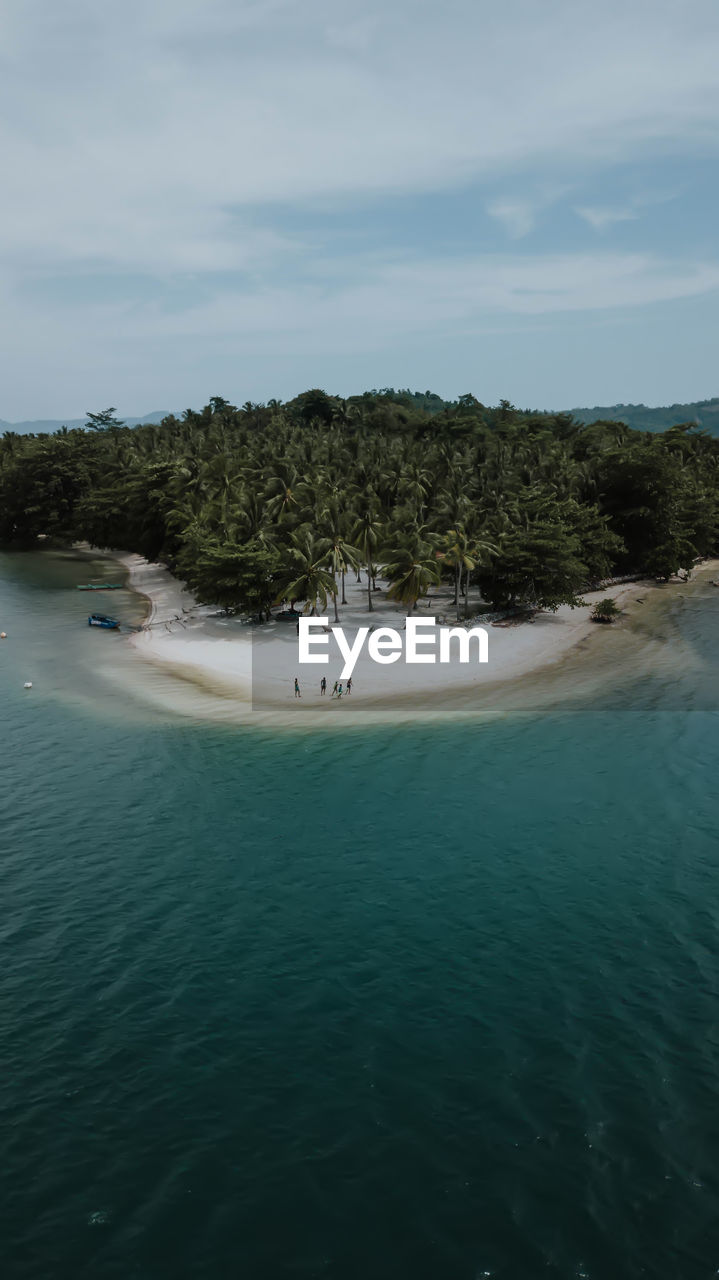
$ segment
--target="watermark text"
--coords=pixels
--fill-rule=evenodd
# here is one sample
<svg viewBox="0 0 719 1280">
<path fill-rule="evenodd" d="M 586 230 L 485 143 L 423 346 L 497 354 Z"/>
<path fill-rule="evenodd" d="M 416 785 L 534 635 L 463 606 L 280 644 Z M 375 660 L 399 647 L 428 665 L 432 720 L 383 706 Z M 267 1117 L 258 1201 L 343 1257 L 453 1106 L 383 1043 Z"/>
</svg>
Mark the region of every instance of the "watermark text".
<svg viewBox="0 0 719 1280">
<path fill-rule="evenodd" d="M 399 661 L 403 657 L 406 664 L 426 664 L 459 662 L 463 664 L 488 662 L 488 634 L 485 628 L 438 627 L 434 618 L 407 618 L 405 632 L 383 625 L 372 630 L 368 626 L 359 627 L 351 643 L 340 625 L 330 627 L 328 618 L 299 618 L 299 664 L 327 664 L 329 660 L 329 641 L 333 638 L 344 661 L 340 679 L 346 680 L 351 677 L 358 659 L 366 644 L 369 658 L 377 664 L 386 665 Z"/>
</svg>

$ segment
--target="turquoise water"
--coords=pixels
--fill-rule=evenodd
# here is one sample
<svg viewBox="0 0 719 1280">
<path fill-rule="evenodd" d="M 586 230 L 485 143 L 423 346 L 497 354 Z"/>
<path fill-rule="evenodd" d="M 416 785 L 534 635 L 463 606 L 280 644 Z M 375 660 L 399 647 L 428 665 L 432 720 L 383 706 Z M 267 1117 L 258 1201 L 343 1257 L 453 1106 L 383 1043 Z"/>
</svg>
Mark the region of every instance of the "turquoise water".
<svg viewBox="0 0 719 1280">
<path fill-rule="evenodd" d="M 673 609 L 670 627 L 698 658 L 683 683 L 647 677 L 609 711 L 606 701 L 484 724 L 276 735 L 167 717 L 96 674 L 109 655 L 122 666 L 121 638 L 83 628 L 76 564 L 54 557 L 0 557 L 0 694 L 3 709 L 0 1022 L 0 1182 L 2 1275 L 47 1280 L 316 1277 L 320 1280 L 474 1280 L 478 1277 L 703 1280 L 719 1269 L 717 1194 L 719 1023 L 717 784 L 719 757 L 715 640 L 718 602 L 707 587 Z M 142 613 L 130 594 L 115 593 L 121 617 Z"/>
</svg>

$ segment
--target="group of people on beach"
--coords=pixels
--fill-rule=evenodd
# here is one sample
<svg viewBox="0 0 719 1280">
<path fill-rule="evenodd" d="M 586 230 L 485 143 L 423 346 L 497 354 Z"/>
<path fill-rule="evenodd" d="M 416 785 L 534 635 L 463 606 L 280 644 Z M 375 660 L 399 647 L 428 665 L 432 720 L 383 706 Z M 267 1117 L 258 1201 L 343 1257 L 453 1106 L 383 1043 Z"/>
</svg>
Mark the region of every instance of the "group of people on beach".
<svg viewBox="0 0 719 1280">
<path fill-rule="evenodd" d="M 344 693 L 348 695 L 352 693 L 352 679 L 350 676 L 344 684 L 344 689 L 342 681 L 335 681 L 330 696 L 341 699 Z M 301 691 L 298 677 L 294 677 L 294 692 L 295 698 L 301 698 Z M 325 697 L 327 689 L 327 679 L 323 676 L 320 683 L 320 695 Z"/>
</svg>

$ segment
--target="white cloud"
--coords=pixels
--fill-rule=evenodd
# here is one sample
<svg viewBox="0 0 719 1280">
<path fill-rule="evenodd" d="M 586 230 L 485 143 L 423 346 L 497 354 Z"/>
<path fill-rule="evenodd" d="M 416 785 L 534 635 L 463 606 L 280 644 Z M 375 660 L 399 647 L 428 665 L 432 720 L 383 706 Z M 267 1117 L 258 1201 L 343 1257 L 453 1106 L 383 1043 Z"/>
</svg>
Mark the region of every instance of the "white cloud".
<svg viewBox="0 0 719 1280">
<path fill-rule="evenodd" d="M 589 380 L 598 399 L 596 362 L 601 360 L 600 321 L 607 319 L 610 351 L 621 316 L 633 317 L 636 308 L 719 292 L 719 262 L 677 262 L 643 254 L 598 252 L 593 254 L 485 255 L 424 261 L 367 256 L 342 262 L 318 260 L 304 282 L 268 283 L 260 278 L 242 291 L 227 288 L 168 310 L 160 301 L 68 305 L 55 299 L 36 307 L 22 296 L 0 316 L 0 346 L 19 391 L 5 401 L 3 417 L 79 415 L 89 406 L 119 401 L 127 412 L 197 403 L 216 392 L 244 399 L 293 394 L 306 385 L 325 385 L 338 390 L 384 384 L 372 376 L 380 368 L 400 386 L 402 371 L 443 388 L 435 351 L 470 344 L 478 354 L 500 334 L 507 353 L 501 393 L 519 398 L 529 376 L 537 387 L 545 375 L 537 369 L 533 337 L 555 323 L 575 333 L 584 324 L 594 372 Z M 552 391 L 544 403 L 581 403 L 583 375 L 564 361 L 559 346 L 552 357 Z M 486 396 L 498 370 L 472 370 L 452 375 Z M 630 350 L 645 327 L 632 324 L 621 345 Z M 543 403 L 530 388 L 522 402 Z M 414 350 L 410 368 L 402 361 Z M 28 389 L 34 397 L 28 414 Z"/>
<path fill-rule="evenodd" d="M 591 4 L 584 0 L 555 0 L 541 7 L 530 0 L 509 0 L 503 5 L 450 0 L 441 10 L 425 1 L 398 0 L 390 7 L 368 0 L 360 20 L 351 0 L 289 0 L 242 5 L 227 0 L 130 0 L 121 7 L 95 1 L 6 0 L 3 12 L 4 190 L 0 213 L 0 233 L 9 253 L 38 253 L 72 262 L 86 256 L 143 267 L 154 255 L 179 269 L 202 268 L 216 257 L 220 211 L 270 201 L 294 202 L 393 192 L 419 192 L 541 165 L 559 170 L 633 156 L 647 145 L 679 148 L 707 138 L 719 115 L 719 31 L 710 0 Z M 504 202 L 496 212 L 517 236 L 529 224 L 530 211 Z"/>
<path fill-rule="evenodd" d="M 507 233 L 511 238 L 518 239 L 527 235 L 533 228 L 535 224 L 535 211 L 530 201 L 512 200 L 500 200 L 491 201 L 486 207 L 488 214 L 499 221 L 504 227 Z"/>
<path fill-rule="evenodd" d="M 635 191 L 625 203 L 610 206 L 602 205 L 579 205 L 574 207 L 574 212 L 585 221 L 594 230 L 601 233 L 622 222 L 637 220 L 645 209 L 674 200 L 679 193 L 676 188 L 672 189 L 651 187 L 650 189 Z"/>
<path fill-rule="evenodd" d="M 111 336 L 123 342 L 222 338 L 242 341 L 245 352 L 270 342 L 299 344 L 302 349 L 330 351 L 349 348 L 372 349 L 399 334 L 463 332 L 513 318 L 517 321 L 566 313 L 614 311 L 719 291 L 719 262 L 677 262 L 643 254 L 601 252 L 596 254 L 490 255 L 418 261 L 405 257 L 395 260 L 368 256 L 340 262 L 318 260 L 305 282 L 269 283 L 260 279 L 241 290 L 227 288 L 178 307 L 170 315 L 159 301 L 87 305 L 45 304 L 45 324 L 93 341 Z M 29 332 L 33 323 L 33 311 L 20 305 L 4 319 L 4 341 L 11 343 L 23 318 Z"/>
<path fill-rule="evenodd" d="M 602 232 L 621 222 L 636 220 L 639 216 L 638 210 L 634 207 L 614 208 L 590 206 L 575 206 L 575 213 L 586 221 L 595 231 Z"/>
<path fill-rule="evenodd" d="M 90 361 L 131 382 L 139 345 L 175 344 L 176 363 L 189 367 L 193 339 L 228 345 L 295 344 L 293 350 L 319 352 L 392 343 L 403 333 L 462 331 L 498 316 L 517 318 L 634 305 L 695 295 L 717 286 L 713 263 L 682 263 L 680 244 L 674 261 L 627 255 L 516 257 L 414 255 L 333 257 L 303 242 L 300 232 L 278 233 L 263 212 L 265 204 L 356 210 L 369 199 L 448 191 L 477 182 L 499 193 L 486 207 L 512 239 L 526 235 L 559 190 L 626 160 L 717 150 L 719 31 L 714 0 L 608 0 L 601 6 L 589 0 L 447 0 L 441 8 L 429 0 L 365 0 L 361 13 L 351 0 L 131 0 L 119 6 L 106 0 L 4 0 L 0 14 L 0 148 L 4 163 L 0 208 L 0 309 L 6 389 L 15 386 L 15 411 L 3 399 L 0 416 L 29 416 L 33 405 L 20 402 L 47 370 L 81 385 Z M 85 273 L 100 281 L 126 274 L 146 278 L 133 303 L 73 304 L 72 281 Z M 202 282 L 196 305 L 147 303 L 152 283 L 194 275 Z M 608 190 L 606 204 L 581 203 L 578 215 L 598 231 L 631 214 Z M 244 273 L 244 292 L 217 286 L 222 273 Z M 65 278 L 69 288 L 62 304 L 49 291 Z"/>
</svg>

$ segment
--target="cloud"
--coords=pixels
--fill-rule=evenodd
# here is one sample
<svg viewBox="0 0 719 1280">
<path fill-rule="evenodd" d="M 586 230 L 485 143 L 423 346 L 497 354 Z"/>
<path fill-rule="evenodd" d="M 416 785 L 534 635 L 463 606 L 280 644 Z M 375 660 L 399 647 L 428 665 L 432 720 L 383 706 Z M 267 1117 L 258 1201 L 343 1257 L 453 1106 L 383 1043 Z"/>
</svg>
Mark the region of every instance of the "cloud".
<svg viewBox="0 0 719 1280">
<path fill-rule="evenodd" d="M 218 283 L 216 289 L 186 299 L 169 312 L 163 300 L 152 297 L 115 303 L 81 303 L 70 309 L 54 300 L 45 305 L 45 324 L 63 326 L 64 333 L 112 337 L 124 343 L 177 340 L 179 350 L 186 341 L 222 338 L 241 343 L 244 351 L 267 347 L 267 343 L 319 351 L 346 349 L 372 350 L 399 335 L 463 332 L 492 326 L 498 320 L 512 323 L 560 314 L 617 311 L 706 294 L 719 289 L 719 262 L 681 262 L 644 254 L 600 252 L 527 256 L 491 254 L 424 260 L 363 255 L 342 261 L 319 259 L 308 266 L 303 279 L 247 279 L 243 287 Z M 23 315 L 30 330 L 33 310 L 19 307 L 5 319 L 6 341 L 11 342 Z"/>
<path fill-rule="evenodd" d="M 2 417 L 32 415 L 26 398 L 48 370 L 82 388 L 89 359 L 131 385 L 140 348 L 172 347 L 185 370 L 204 341 L 233 350 L 235 342 L 314 352 L 397 344 L 404 332 L 444 335 L 492 322 L 644 304 L 699 294 L 717 286 L 713 262 L 681 261 L 690 244 L 665 255 L 489 255 L 462 241 L 451 258 L 425 237 L 425 254 L 389 252 L 385 241 L 371 258 L 356 236 L 351 253 L 339 253 L 326 211 L 340 222 L 404 196 L 410 220 L 425 197 L 477 189 L 477 203 L 512 240 L 545 230 L 553 192 L 579 191 L 623 163 L 717 151 L 719 31 L 713 0 L 605 0 L 504 0 L 447 0 L 441 8 L 427 0 L 365 0 L 361 13 L 350 0 L 127 0 L 119 7 L 102 0 L 4 0 L 0 22 L 0 146 L 3 157 L 3 194 L 0 203 L 0 327 L 4 329 L 5 386 Z M 580 219 L 599 231 L 640 208 L 608 189 L 605 202 L 574 195 Z M 299 232 L 300 210 L 318 216 L 312 234 Z"/>
<path fill-rule="evenodd" d="M 238 401 L 290 395 L 312 384 L 346 392 L 373 385 L 431 385 L 456 395 L 458 385 L 474 387 L 485 399 L 508 393 L 519 402 L 539 405 L 641 399 L 642 378 L 656 378 L 657 359 L 650 343 L 617 397 L 601 393 L 617 388 L 612 369 L 620 324 L 622 353 L 640 348 L 647 332 L 646 307 L 683 300 L 710 300 L 719 290 L 719 262 L 684 262 L 643 254 L 598 252 L 591 254 L 481 255 L 417 260 L 364 255 L 341 261 L 320 259 L 307 264 L 304 277 L 247 278 L 242 286 L 224 281 L 192 291 L 170 308 L 161 296 L 78 303 L 52 298 L 41 304 L 22 295 L 0 315 L 0 345 L 11 377 L 3 418 L 79 416 L 88 406 L 119 402 L 125 412 L 203 403 L 209 394 L 225 394 Z M 690 397 L 680 368 L 685 346 L 694 347 L 687 332 L 672 330 L 672 376 L 664 375 L 670 398 Z M 590 362 L 585 369 L 564 354 L 576 340 Z M 452 364 L 460 350 L 464 365 Z"/>
<path fill-rule="evenodd" d="M 488 214 L 499 221 L 504 227 L 510 237 L 516 239 L 524 237 L 533 229 L 535 222 L 535 210 L 530 202 L 518 200 L 496 200 L 491 202 L 486 206 Z"/>
<path fill-rule="evenodd" d="M 651 188 L 634 192 L 627 202 L 611 206 L 599 205 L 574 205 L 574 212 L 586 222 L 594 230 L 601 233 L 620 223 L 639 219 L 643 210 L 654 206 L 664 204 L 675 199 L 679 193 L 677 189 L 651 187 Z"/>
<path fill-rule="evenodd" d="M 392 193 L 428 192 L 542 165 L 560 171 L 630 158 L 649 146 L 681 149 L 706 140 L 719 112 L 719 32 L 709 0 L 664 0 L 627 6 L 611 0 L 600 10 L 585 0 L 555 0 L 541 7 L 529 0 L 510 0 L 501 8 L 468 0 L 449 0 L 441 12 L 425 1 L 398 0 L 391 8 L 369 0 L 360 19 L 349 0 L 237 4 L 228 0 L 130 0 L 119 9 L 93 0 L 5 0 L 2 73 L 4 181 L 0 231 L 8 253 L 75 262 L 93 258 L 127 267 L 157 258 L 169 268 L 201 270 L 235 248 L 222 237 L 223 210 L 253 209 L 265 202 L 346 201 Z M 532 216 L 520 203 L 504 201 L 494 213 L 517 236 Z"/>
<path fill-rule="evenodd" d="M 602 232 L 621 222 L 636 220 L 640 216 L 638 211 L 635 207 L 614 208 L 583 206 L 575 206 L 575 213 L 586 221 L 595 231 Z"/>
</svg>

